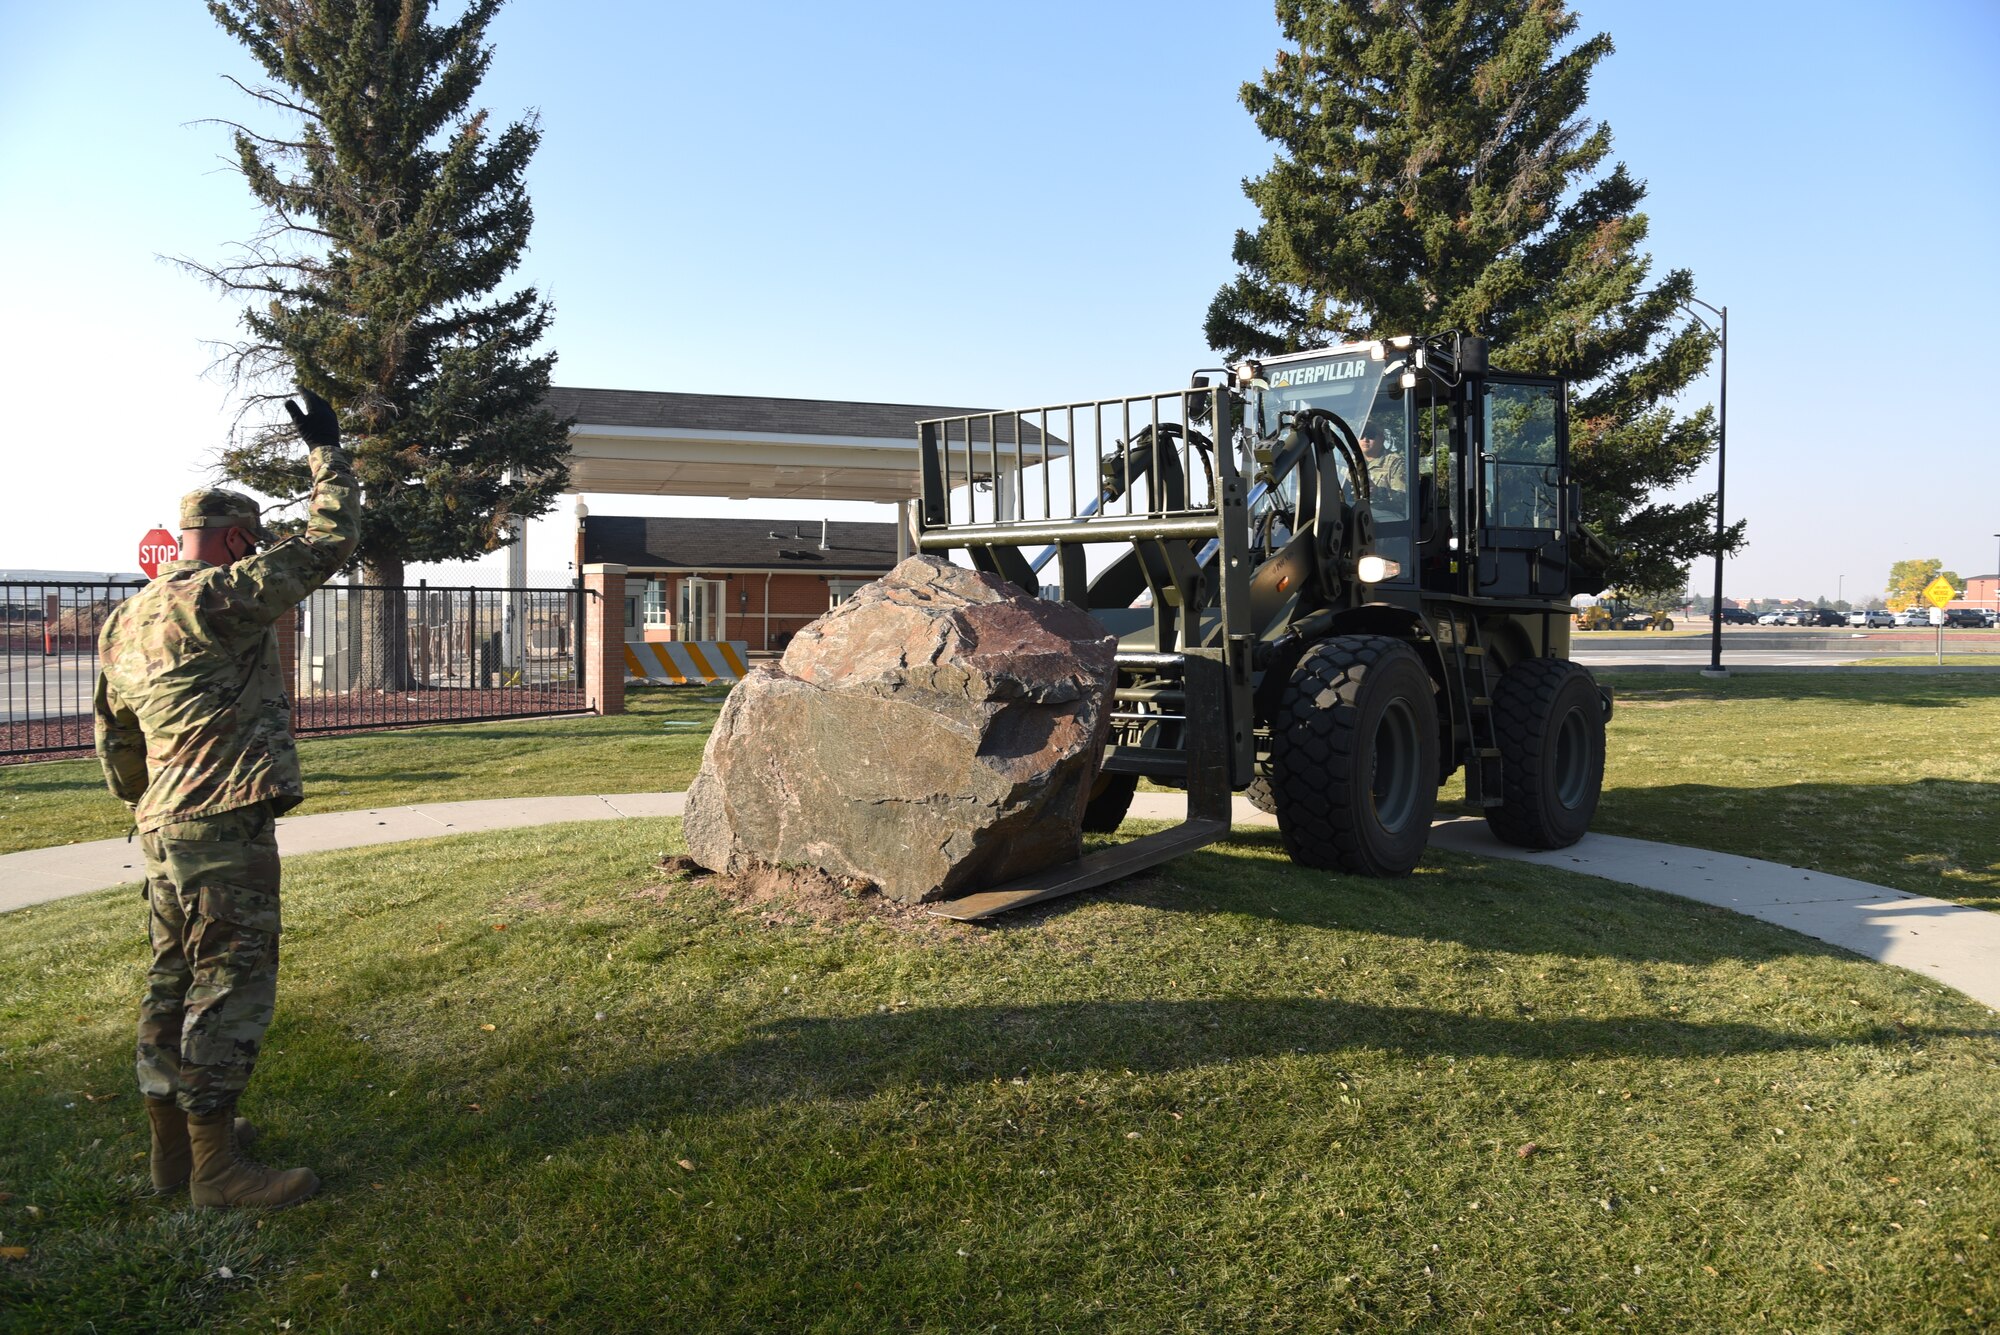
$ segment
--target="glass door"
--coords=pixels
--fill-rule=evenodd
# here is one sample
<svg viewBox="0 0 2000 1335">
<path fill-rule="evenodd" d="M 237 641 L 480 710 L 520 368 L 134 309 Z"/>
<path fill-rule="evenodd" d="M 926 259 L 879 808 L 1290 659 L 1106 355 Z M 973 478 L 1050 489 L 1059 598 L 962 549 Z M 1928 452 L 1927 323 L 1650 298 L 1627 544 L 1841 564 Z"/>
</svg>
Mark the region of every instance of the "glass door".
<svg viewBox="0 0 2000 1335">
<path fill-rule="evenodd" d="M 687 577 L 680 582 L 679 612 L 676 638 L 683 641 L 716 641 L 722 639 L 721 624 L 723 603 L 726 587 L 724 581 Z"/>
<path fill-rule="evenodd" d="M 1494 378 L 1485 383 L 1481 406 L 1479 465 L 1481 540 L 1478 565 L 1480 593 L 1498 597 L 1546 597 L 1568 594 L 1567 555 L 1564 548 L 1563 463 L 1566 446 L 1561 382 L 1554 380 Z"/>
</svg>

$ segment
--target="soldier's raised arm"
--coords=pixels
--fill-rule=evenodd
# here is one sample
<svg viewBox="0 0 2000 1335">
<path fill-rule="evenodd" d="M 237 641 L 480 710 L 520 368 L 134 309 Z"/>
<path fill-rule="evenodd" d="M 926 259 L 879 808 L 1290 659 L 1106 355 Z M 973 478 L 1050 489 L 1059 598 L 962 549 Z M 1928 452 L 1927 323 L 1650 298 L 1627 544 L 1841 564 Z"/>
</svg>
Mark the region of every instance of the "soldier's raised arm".
<svg viewBox="0 0 2000 1335">
<path fill-rule="evenodd" d="M 301 392 L 307 406 L 304 411 L 288 399 L 286 406 L 303 440 L 309 445 L 313 483 L 306 530 L 229 567 L 227 577 L 232 595 L 240 608 L 265 622 L 274 621 L 329 579 L 349 557 L 358 543 L 360 524 L 360 496 L 348 457 L 341 447 L 339 426 L 331 405 L 310 390 Z"/>
</svg>

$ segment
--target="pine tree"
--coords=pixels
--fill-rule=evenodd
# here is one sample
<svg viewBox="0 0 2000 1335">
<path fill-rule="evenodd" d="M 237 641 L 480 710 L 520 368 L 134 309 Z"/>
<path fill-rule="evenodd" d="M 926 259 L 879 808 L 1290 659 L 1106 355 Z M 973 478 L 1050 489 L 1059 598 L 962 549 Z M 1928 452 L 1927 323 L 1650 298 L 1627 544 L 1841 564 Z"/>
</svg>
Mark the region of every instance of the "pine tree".
<svg viewBox="0 0 2000 1335">
<path fill-rule="evenodd" d="M 1459 329 L 1491 338 L 1495 366 L 1565 376 L 1571 383 L 1571 450 L 1591 523 L 1621 552 L 1610 578 L 1627 591 L 1684 589 L 1688 560 L 1716 550 L 1714 496 L 1677 504 L 1657 495 L 1692 476 L 1716 445 L 1714 413 L 1676 414 L 1671 401 L 1707 367 L 1715 339 L 1681 310 L 1695 288 L 1689 271 L 1675 268 L 1651 285 L 1643 186 L 1620 163 L 1603 172 L 1612 133 L 1583 115 L 1591 70 L 1613 47 L 1605 34 L 1572 43 L 1578 20 L 1559 0 L 1277 0 L 1286 50 L 1241 96 L 1259 128 L 1281 151 L 1270 170 L 1243 185 L 1264 221 L 1235 239 L 1236 276 L 1213 299 L 1204 328 L 1211 347 L 1230 356 L 1280 353 L 1351 339 Z M 1726 530 L 1725 550 L 1741 545 L 1742 523 Z"/>
<path fill-rule="evenodd" d="M 339 409 L 365 502 L 357 560 L 368 585 L 401 586 L 407 562 L 460 560 L 505 545 L 513 523 L 548 511 L 566 483 L 567 424 L 543 407 L 555 356 L 539 348 L 553 313 L 532 287 L 495 295 L 522 256 L 534 218 L 522 177 L 541 135 L 532 115 L 490 134 L 488 112 L 469 108 L 493 54 L 484 34 L 503 0 L 470 0 L 455 21 L 432 23 L 430 0 L 207 0 L 211 16 L 249 50 L 272 84 L 243 90 L 288 123 L 280 135 L 233 125 L 236 165 L 266 215 L 265 225 L 234 264 L 189 266 L 223 290 L 250 299 L 241 319 L 247 335 L 224 354 L 237 382 L 268 396 L 296 383 L 319 392 Z M 294 439 L 283 427 L 243 432 L 222 457 L 226 474 L 271 496 L 301 496 L 309 481 Z M 388 597 L 365 674 L 378 686 L 404 685 L 400 610 Z"/>
</svg>

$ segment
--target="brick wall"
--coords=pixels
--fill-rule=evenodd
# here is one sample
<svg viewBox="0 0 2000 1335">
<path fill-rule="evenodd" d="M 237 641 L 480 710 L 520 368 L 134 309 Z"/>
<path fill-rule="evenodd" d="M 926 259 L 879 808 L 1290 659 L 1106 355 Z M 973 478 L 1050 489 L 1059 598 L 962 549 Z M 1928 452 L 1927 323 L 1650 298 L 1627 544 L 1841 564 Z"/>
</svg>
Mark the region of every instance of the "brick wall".
<svg viewBox="0 0 2000 1335">
<path fill-rule="evenodd" d="M 734 574 L 672 574 L 663 576 L 666 625 L 640 627 L 641 638 L 647 641 L 664 641 L 680 637 L 676 619 L 680 603 L 680 585 L 685 578 L 721 579 L 725 584 L 722 625 L 724 639 L 745 641 L 754 651 L 774 647 L 765 640 L 766 576 L 761 572 Z M 829 605 L 829 577 L 815 573 L 783 571 L 768 578 L 770 639 L 774 642 L 824 613 Z M 629 575 L 628 590 L 636 595 L 644 583 L 654 577 L 640 572 Z"/>
</svg>

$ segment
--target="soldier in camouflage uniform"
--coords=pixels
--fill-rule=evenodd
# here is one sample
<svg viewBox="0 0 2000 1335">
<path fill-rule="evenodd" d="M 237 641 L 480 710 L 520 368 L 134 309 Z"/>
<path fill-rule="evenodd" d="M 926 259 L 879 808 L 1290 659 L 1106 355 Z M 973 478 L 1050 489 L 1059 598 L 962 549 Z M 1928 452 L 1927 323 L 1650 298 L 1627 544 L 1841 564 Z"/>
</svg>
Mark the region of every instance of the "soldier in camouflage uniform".
<svg viewBox="0 0 2000 1335">
<path fill-rule="evenodd" d="M 1369 474 L 1372 490 L 1379 492 L 1384 491 L 1397 495 L 1406 494 L 1408 487 L 1407 459 L 1400 450 L 1391 453 L 1385 448 L 1385 430 L 1371 422 L 1360 434 L 1359 441 Z"/>
<path fill-rule="evenodd" d="M 274 1006 L 280 932 L 279 867 L 274 818 L 303 800 L 303 787 L 273 624 L 334 573 L 355 550 L 359 527 L 358 492 L 330 405 L 308 391 L 305 410 L 286 404 L 310 452 L 313 488 L 306 532 L 274 543 L 250 497 L 216 488 L 190 493 L 181 504 L 182 559 L 162 565 L 155 580 L 113 612 L 102 630 L 95 710 L 97 750 L 112 792 L 131 807 L 145 856 L 153 958 L 138 1025 L 137 1072 L 153 1126 L 153 1185 L 167 1191 L 186 1181 L 195 1204 L 285 1206 L 312 1194 L 319 1182 L 308 1168 L 274 1171 L 245 1158 L 233 1110 L 254 1066 Z"/>
</svg>

